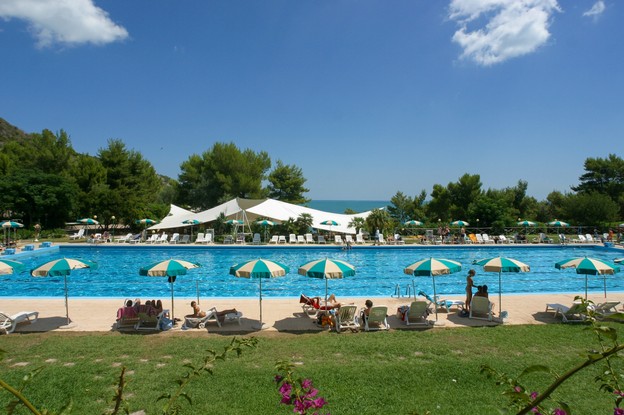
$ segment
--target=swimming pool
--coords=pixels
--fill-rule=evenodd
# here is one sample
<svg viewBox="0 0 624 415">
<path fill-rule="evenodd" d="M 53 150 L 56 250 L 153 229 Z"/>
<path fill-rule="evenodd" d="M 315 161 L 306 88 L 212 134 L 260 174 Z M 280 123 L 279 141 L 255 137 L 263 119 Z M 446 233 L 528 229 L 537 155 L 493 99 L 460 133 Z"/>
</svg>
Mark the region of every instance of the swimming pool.
<svg viewBox="0 0 624 415">
<path fill-rule="evenodd" d="M 283 277 L 263 281 L 263 295 L 267 297 L 295 297 L 302 293 L 319 294 L 324 293 L 324 281 L 297 275 L 298 267 L 307 261 L 327 257 L 344 260 L 356 266 L 356 276 L 338 280 L 329 280 L 329 291 L 340 297 L 389 296 L 395 293 L 397 284 L 404 295 L 406 287 L 414 281 L 417 290 L 432 291 L 431 277 L 411 277 L 403 273 L 403 268 L 419 259 L 431 257 L 453 259 L 463 264 L 462 272 L 436 278 L 437 292 L 441 294 L 464 294 L 466 272 L 471 268 L 476 269 L 475 285 L 487 284 L 492 292 L 498 292 L 498 274 L 483 272 L 479 267 L 471 265 L 476 260 L 499 255 L 514 258 L 531 265 L 531 273 L 503 273 L 503 294 L 539 293 L 580 293 L 584 291 L 585 277 L 572 270 L 557 271 L 554 266 L 555 262 L 576 256 L 589 256 L 609 260 L 622 255 L 621 251 L 597 246 L 519 246 L 455 247 L 359 247 L 350 251 L 343 251 L 336 247 L 222 247 L 218 246 L 206 247 L 124 247 L 95 245 L 87 247 L 61 246 L 59 252 L 21 259 L 27 270 L 15 275 L 0 275 L 0 297 L 62 297 L 64 293 L 63 277 L 33 278 L 27 271 L 47 261 L 61 257 L 78 258 L 96 261 L 100 267 L 96 270 L 75 270 L 68 279 L 69 295 L 73 297 L 121 297 L 162 298 L 169 295 L 170 289 L 167 278 L 138 276 L 139 268 L 160 260 L 178 258 L 199 263 L 201 267 L 178 277 L 174 285 L 176 297 L 195 297 L 198 289 L 201 297 L 258 297 L 258 281 L 232 277 L 228 272 L 233 264 L 260 257 L 281 262 L 290 267 L 290 273 Z M 624 272 L 607 277 L 607 291 L 624 291 Z M 589 291 L 601 292 L 603 288 L 603 277 L 589 276 Z"/>
</svg>

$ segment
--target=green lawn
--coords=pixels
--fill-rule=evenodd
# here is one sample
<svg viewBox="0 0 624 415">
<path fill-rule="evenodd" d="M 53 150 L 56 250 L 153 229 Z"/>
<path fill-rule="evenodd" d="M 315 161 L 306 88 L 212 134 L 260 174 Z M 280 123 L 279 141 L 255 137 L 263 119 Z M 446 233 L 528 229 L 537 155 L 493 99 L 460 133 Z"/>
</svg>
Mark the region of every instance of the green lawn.
<svg viewBox="0 0 624 415">
<path fill-rule="evenodd" d="M 480 365 L 486 364 L 515 376 L 527 365 L 546 364 L 561 373 L 581 361 L 583 351 L 598 347 L 595 337 L 584 325 L 541 325 L 425 330 L 399 330 L 369 333 L 261 334 L 256 348 L 244 350 L 243 356 L 216 363 L 213 375 L 206 375 L 190 385 L 188 391 L 193 400 L 192 408 L 186 404 L 183 414 L 290 414 L 292 409 L 279 404 L 279 396 L 273 381 L 275 362 L 288 359 L 297 364 L 297 375 L 311 378 L 329 403 L 324 409 L 333 414 L 406 414 L 428 410 L 433 414 L 497 414 L 507 403 L 501 389 L 479 372 Z M 174 392 L 176 382 L 186 371 L 184 363 L 201 361 L 207 349 L 220 351 L 233 337 L 194 332 L 139 335 L 113 333 L 95 334 L 70 333 L 14 334 L 0 337 L 0 348 L 7 352 L 0 364 L 0 378 L 15 386 L 19 385 L 23 376 L 39 366 L 44 368 L 25 389 L 25 393 L 37 407 L 57 411 L 72 398 L 75 414 L 102 414 L 112 407 L 110 401 L 122 365 L 128 369 L 126 396 L 131 412 L 143 409 L 149 414 L 160 413 L 163 402 L 156 399 L 164 392 Z M 577 414 L 613 414 L 613 400 L 607 393 L 599 391 L 594 378 L 599 372 L 598 368 L 591 368 L 563 385 L 557 392 L 557 397 L 568 402 Z M 535 375 L 530 381 L 538 391 L 547 383 L 544 375 Z M 0 389 L 0 413 L 4 410 L 11 397 L 6 391 Z M 28 413 L 21 408 L 17 413 Z"/>
</svg>

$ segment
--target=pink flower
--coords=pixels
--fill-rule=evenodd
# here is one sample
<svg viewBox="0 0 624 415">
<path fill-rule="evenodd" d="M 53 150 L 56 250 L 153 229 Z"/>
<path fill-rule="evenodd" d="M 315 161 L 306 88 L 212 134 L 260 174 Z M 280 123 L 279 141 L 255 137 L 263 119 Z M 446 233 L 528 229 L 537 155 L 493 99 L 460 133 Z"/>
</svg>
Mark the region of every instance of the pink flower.
<svg viewBox="0 0 624 415">
<path fill-rule="evenodd" d="M 315 397 L 318 393 L 318 389 L 312 389 L 306 393 L 305 396 L 307 398 L 311 398 Z"/>
<path fill-rule="evenodd" d="M 311 388 L 312 386 L 312 380 L 308 379 L 304 379 L 301 383 L 302 388 L 307 389 Z"/>
<path fill-rule="evenodd" d="M 292 385 L 289 383 L 285 382 L 280 386 L 279 391 L 282 396 L 289 396 L 292 392 Z"/>
<path fill-rule="evenodd" d="M 568 415 L 566 411 L 562 409 L 558 408 L 556 408 L 553 414 L 554 415 Z"/>
<path fill-rule="evenodd" d="M 620 408 L 614 408 L 614 415 L 624 415 L 624 409 Z"/>
<path fill-rule="evenodd" d="M 537 398 L 538 394 L 537 392 L 532 392 L 530 395 L 530 399 L 533 400 L 535 400 Z"/>
<path fill-rule="evenodd" d="M 315 407 L 318 408 L 322 408 L 325 404 L 326 406 L 327 402 L 324 398 L 321 397 L 316 399 L 313 402 Z"/>
</svg>

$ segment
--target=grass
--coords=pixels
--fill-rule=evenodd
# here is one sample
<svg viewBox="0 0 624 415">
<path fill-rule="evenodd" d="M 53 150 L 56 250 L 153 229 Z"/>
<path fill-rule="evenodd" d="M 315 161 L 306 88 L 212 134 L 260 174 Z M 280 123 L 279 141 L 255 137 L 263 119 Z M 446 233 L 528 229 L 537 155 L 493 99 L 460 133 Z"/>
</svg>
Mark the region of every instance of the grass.
<svg viewBox="0 0 624 415">
<path fill-rule="evenodd" d="M 544 364 L 561 373 L 582 360 L 581 354 L 588 349 L 598 347 L 594 335 L 583 326 L 555 324 L 429 330 L 425 331 L 405 330 L 370 333 L 260 334 L 257 348 L 245 350 L 241 357 L 216 363 L 213 376 L 206 375 L 190 385 L 188 391 L 194 402 L 181 413 L 222 414 L 256 413 L 261 414 L 291 413 L 291 409 L 279 404 L 279 397 L 273 380 L 275 362 L 288 359 L 296 364 L 298 375 L 311 378 L 329 403 L 324 409 L 333 414 L 406 414 L 428 410 L 433 414 L 495 414 L 507 404 L 502 388 L 478 372 L 483 363 L 516 377 L 528 365 Z M 110 400 L 122 366 L 126 366 L 128 383 L 125 396 L 131 411 L 145 410 L 147 414 L 160 413 L 164 401 L 156 401 L 163 392 L 174 392 L 176 382 L 186 371 L 184 363 L 200 363 L 208 348 L 220 352 L 232 337 L 193 332 L 149 335 L 54 333 L 0 336 L 0 348 L 8 352 L 0 364 L 0 378 L 15 386 L 19 386 L 23 376 L 38 367 L 44 368 L 25 389 L 26 396 L 39 407 L 58 412 L 71 398 L 75 414 L 100 414 L 111 408 Z M 557 392 L 555 396 L 569 403 L 576 413 L 613 413 L 613 399 L 593 380 L 600 368 L 591 368 L 566 383 Z M 535 375 L 526 383 L 542 391 L 549 380 L 544 375 Z M 11 398 L 3 389 L 0 393 L 0 407 L 4 409 Z"/>
</svg>

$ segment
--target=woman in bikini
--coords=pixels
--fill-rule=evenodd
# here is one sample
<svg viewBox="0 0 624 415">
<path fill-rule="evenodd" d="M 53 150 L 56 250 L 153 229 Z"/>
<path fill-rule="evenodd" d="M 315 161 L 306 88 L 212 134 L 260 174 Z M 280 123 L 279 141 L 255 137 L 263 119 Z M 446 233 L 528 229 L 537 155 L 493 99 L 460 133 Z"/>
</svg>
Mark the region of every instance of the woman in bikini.
<svg viewBox="0 0 624 415">
<path fill-rule="evenodd" d="M 468 273 L 466 280 L 466 297 L 465 306 L 466 310 L 469 310 L 471 299 L 472 301 L 472 288 L 474 284 L 473 278 L 475 274 L 475 270 L 471 269 Z"/>
</svg>

